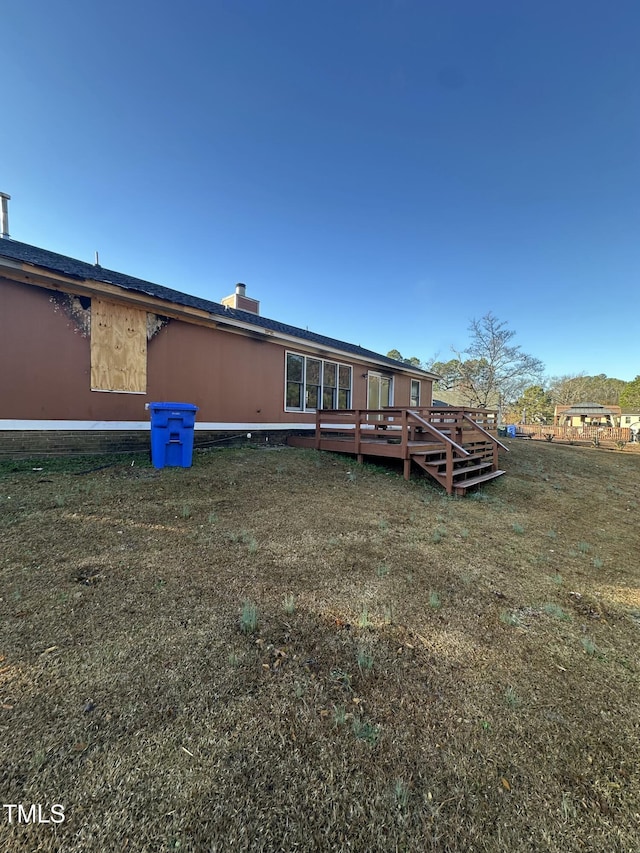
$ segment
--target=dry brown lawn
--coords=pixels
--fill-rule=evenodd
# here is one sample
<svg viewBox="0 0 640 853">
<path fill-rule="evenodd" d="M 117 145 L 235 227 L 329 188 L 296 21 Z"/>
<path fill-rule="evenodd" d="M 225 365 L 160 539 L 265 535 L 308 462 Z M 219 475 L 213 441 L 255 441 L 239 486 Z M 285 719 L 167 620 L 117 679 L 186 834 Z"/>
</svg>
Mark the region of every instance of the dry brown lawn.
<svg viewBox="0 0 640 853">
<path fill-rule="evenodd" d="M 465 499 L 451 499 L 418 474 L 407 484 L 394 468 L 359 466 L 350 458 L 293 449 L 234 449 L 196 454 L 193 469 L 154 471 L 141 457 L 7 463 L 0 466 L 0 720 L 2 743 L 0 786 L 3 804 L 62 804 L 65 822 L 25 825 L 0 814 L 1 851 L 99 851 L 475 851 L 635 853 L 640 849 L 640 533 L 640 453 L 511 441 L 505 476 Z"/>
</svg>

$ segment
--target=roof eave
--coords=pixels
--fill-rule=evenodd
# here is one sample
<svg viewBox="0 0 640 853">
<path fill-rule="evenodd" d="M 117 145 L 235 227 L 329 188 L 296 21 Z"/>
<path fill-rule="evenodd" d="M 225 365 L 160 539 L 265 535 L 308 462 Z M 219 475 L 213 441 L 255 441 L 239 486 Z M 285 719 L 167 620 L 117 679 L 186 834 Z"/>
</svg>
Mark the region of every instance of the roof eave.
<svg viewBox="0 0 640 853">
<path fill-rule="evenodd" d="M 344 359 L 377 366 L 384 370 L 406 374 L 413 377 L 435 381 L 441 377 L 436 374 L 399 362 L 390 362 L 379 354 L 353 351 L 268 328 L 256 323 L 230 316 L 220 303 L 209 301 L 213 305 L 220 305 L 220 314 L 162 298 L 147 292 L 144 287 L 130 288 L 113 283 L 108 278 L 109 270 L 100 268 L 106 275 L 91 279 L 24 261 L 18 261 L 0 255 L 0 269 L 5 268 L 7 277 L 23 283 L 47 287 L 54 290 L 69 289 L 82 295 L 118 298 L 128 303 L 147 307 L 150 311 L 201 324 L 208 319 L 211 326 L 234 329 L 238 332 L 296 345 L 312 352 L 324 352 L 336 354 Z"/>
</svg>

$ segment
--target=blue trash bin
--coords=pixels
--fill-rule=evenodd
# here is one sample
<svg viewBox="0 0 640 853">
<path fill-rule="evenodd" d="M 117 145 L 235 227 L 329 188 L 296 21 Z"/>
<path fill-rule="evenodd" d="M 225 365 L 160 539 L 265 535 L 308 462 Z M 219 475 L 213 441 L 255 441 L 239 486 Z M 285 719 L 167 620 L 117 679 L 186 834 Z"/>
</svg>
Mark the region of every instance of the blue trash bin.
<svg viewBox="0 0 640 853">
<path fill-rule="evenodd" d="M 193 448 L 195 417 L 198 407 L 188 403 L 164 402 L 154 402 L 148 404 L 151 417 L 151 451 L 152 463 L 155 468 L 174 467 L 191 467 Z"/>
<path fill-rule="evenodd" d="M 515 438 L 516 436 L 516 425 L 508 425 L 507 428 L 507 435 L 510 437 Z"/>
</svg>

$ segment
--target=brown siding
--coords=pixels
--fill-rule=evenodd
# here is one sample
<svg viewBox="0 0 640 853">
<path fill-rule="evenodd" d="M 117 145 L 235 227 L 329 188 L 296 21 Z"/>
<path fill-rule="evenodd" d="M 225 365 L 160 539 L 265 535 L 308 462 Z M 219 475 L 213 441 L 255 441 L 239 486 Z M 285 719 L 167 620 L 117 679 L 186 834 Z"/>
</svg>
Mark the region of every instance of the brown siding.
<svg viewBox="0 0 640 853">
<path fill-rule="evenodd" d="M 149 399 L 190 401 L 199 406 L 198 420 L 210 422 L 308 422 L 309 416 L 284 412 L 283 386 L 284 380 L 284 348 L 262 339 L 258 340 L 229 332 L 172 321 L 149 344 Z"/>
<path fill-rule="evenodd" d="M 86 418 L 98 418 L 90 403 L 90 344 L 88 335 L 78 329 L 59 307 L 50 291 L 38 288 L 16 284 L 0 279 L 0 418 L 72 418 L 74 409 L 81 408 Z M 118 418 L 119 414 L 110 417 Z"/>
<path fill-rule="evenodd" d="M 286 350 L 304 352 L 304 348 L 288 347 L 265 338 L 255 338 L 173 320 L 152 337 L 147 346 L 147 394 L 105 393 L 91 391 L 90 339 L 86 328 L 61 308 L 51 291 L 0 279 L 0 418 L 24 419 L 111 420 L 146 421 L 145 401 L 177 401 L 193 403 L 201 407 L 197 417 L 199 422 L 262 423 L 307 423 L 315 421 L 314 413 L 285 412 L 284 407 L 284 371 Z M 352 364 L 353 374 L 353 408 L 366 408 L 368 365 L 326 353 L 324 357 Z M 410 405 L 410 376 L 395 375 L 395 405 Z M 431 382 L 422 380 L 422 405 L 428 405 L 431 400 Z"/>
<path fill-rule="evenodd" d="M 397 375 L 394 380 L 394 405 L 399 406 L 410 406 L 410 395 L 411 381 L 409 376 Z"/>
</svg>

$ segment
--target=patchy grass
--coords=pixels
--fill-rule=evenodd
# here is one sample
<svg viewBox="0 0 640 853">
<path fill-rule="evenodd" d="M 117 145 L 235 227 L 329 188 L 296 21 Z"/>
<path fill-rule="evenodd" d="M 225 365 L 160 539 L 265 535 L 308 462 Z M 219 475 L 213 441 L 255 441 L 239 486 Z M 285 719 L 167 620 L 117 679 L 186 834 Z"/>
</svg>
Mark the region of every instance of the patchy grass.
<svg viewBox="0 0 640 853">
<path fill-rule="evenodd" d="M 102 850 L 261 851 L 385 850 L 571 853 L 584 850 L 637 851 L 640 780 L 638 677 L 640 614 L 637 519 L 640 455 L 538 442 L 515 443 L 501 462 L 509 473 L 469 499 L 449 500 L 420 475 L 405 484 L 397 467 L 357 466 L 348 458 L 297 450 L 231 450 L 196 453 L 193 469 L 154 470 L 138 458 L 24 461 L 0 465 L 0 567 L 2 802 L 64 804 L 66 819 L 61 825 L 2 825 L 2 848 L 17 853 Z"/>
<path fill-rule="evenodd" d="M 257 608 L 255 604 L 246 600 L 243 605 L 240 620 L 240 624 L 241 630 L 245 633 L 253 633 L 257 629 L 258 621 L 258 617 Z"/>
</svg>

